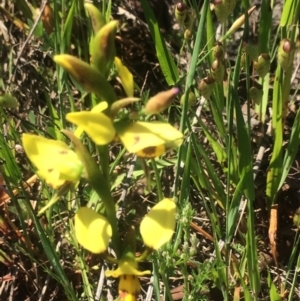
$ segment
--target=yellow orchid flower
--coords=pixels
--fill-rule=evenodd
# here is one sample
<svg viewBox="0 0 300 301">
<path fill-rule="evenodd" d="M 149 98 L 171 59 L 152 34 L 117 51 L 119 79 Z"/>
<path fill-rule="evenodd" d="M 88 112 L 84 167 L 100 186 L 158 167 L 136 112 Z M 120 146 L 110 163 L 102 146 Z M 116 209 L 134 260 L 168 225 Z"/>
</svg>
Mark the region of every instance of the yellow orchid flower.
<svg viewBox="0 0 300 301">
<path fill-rule="evenodd" d="M 138 270 L 138 264 L 134 255 L 132 252 L 127 252 L 118 263 L 118 268 L 115 270 L 107 270 L 105 273 L 106 276 L 109 277 L 119 278 L 119 296 L 122 301 L 133 301 L 137 300 L 138 295 L 141 290 L 140 283 L 138 277 L 144 275 L 151 274 L 151 270 L 141 271 Z"/>
<path fill-rule="evenodd" d="M 45 179 L 46 183 L 57 189 L 67 182 L 72 182 L 76 184 L 80 179 L 84 168 L 82 163 L 75 152 L 69 149 L 68 145 L 61 141 L 49 139 L 35 135 L 27 134 L 23 134 L 22 141 L 24 150 L 29 159 L 38 169 L 37 175 Z"/>
<path fill-rule="evenodd" d="M 66 119 L 71 122 L 78 126 L 77 131 L 76 129 L 75 134 L 79 138 L 83 130 L 87 135 L 91 137 L 94 142 L 99 145 L 104 145 L 110 143 L 114 139 L 116 131 L 115 130 L 111 119 L 103 113 L 102 113 L 108 106 L 106 102 L 101 102 L 90 111 L 85 111 L 69 113 L 66 115 Z"/>
<path fill-rule="evenodd" d="M 118 131 L 118 135 L 123 144 L 128 151 L 132 153 L 136 153 L 137 157 L 148 158 L 154 158 L 159 156 L 170 150 L 180 146 L 183 141 L 183 134 L 168 123 L 160 122 L 134 122 L 121 131 Z"/>
<path fill-rule="evenodd" d="M 140 231 L 145 244 L 150 249 L 144 251 L 145 254 L 149 254 L 148 250 L 155 250 L 159 248 L 164 244 L 170 240 L 174 232 L 176 208 L 175 202 L 171 199 L 165 198 L 153 207 L 142 221 L 140 227 Z M 75 215 L 75 234 L 78 241 L 83 247 L 94 253 L 102 253 L 107 249 L 109 241 L 112 235 L 112 231 L 108 221 L 101 215 L 86 207 L 81 207 Z M 135 301 L 140 291 L 140 283 L 138 277 L 152 273 L 148 270 L 141 272 L 138 268 L 138 262 L 141 261 L 140 258 L 136 258 L 132 250 L 132 246 L 125 246 L 126 250 L 118 261 L 118 267 L 114 270 L 106 270 L 105 275 L 109 277 L 119 278 L 119 296 L 122 301 Z"/>
</svg>

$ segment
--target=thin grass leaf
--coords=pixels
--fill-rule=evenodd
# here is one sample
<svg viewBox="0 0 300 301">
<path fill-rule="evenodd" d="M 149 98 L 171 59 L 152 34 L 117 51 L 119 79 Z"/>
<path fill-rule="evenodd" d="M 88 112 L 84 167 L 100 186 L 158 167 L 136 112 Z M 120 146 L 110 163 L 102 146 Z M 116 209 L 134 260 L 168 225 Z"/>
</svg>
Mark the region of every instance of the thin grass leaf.
<svg viewBox="0 0 300 301">
<path fill-rule="evenodd" d="M 146 20 L 148 24 L 151 35 L 155 45 L 157 55 L 161 68 L 166 80 L 169 85 L 173 85 L 178 82 L 179 78 L 178 71 L 172 56 L 166 45 L 165 41 L 160 32 L 159 26 L 154 14 L 147 0 L 141 0 L 141 2 Z"/>
<path fill-rule="evenodd" d="M 298 108 L 297 114 L 295 118 L 290 137 L 285 153 L 283 161 L 281 178 L 278 187 L 279 188 L 283 185 L 289 172 L 292 165 L 297 154 L 300 143 L 300 111 Z"/>
<path fill-rule="evenodd" d="M 284 4 L 280 22 L 280 26 L 282 27 L 285 26 L 289 26 L 297 22 L 297 18 L 299 17 L 300 11 L 300 3 L 299 1 L 291 0 L 286 0 Z"/>
<path fill-rule="evenodd" d="M 40 222 L 32 208 L 32 207 L 28 200 L 26 200 L 26 205 L 28 212 L 30 212 L 38 234 L 40 238 L 44 250 L 46 255 L 50 262 L 56 274 L 56 276 L 65 292 L 65 293 L 69 300 L 76 301 L 78 300 L 77 295 L 73 287 L 62 266 L 56 251 L 52 242 L 48 237 L 45 232 Z"/>
</svg>

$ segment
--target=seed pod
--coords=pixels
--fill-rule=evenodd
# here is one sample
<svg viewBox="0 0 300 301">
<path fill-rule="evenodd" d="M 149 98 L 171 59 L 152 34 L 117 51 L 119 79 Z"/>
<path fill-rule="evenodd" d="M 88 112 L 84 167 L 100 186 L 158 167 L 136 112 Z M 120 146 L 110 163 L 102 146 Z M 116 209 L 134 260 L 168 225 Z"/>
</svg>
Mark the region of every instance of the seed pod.
<svg viewBox="0 0 300 301">
<path fill-rule="evenodd" d="M 187 14 L 188 10 L 187 6 L 182 2 L 178 2 L 175 7 L 175 18 L 178 23 L 182 25 L 184 24 Z"/>
<path fill-rule="evenodd" d="M 215 60 L 212 64 L 211 68 L 211 72 L 214 79 L 216 83 L 222 83 L 224 79 L 225 71 L 225 67 L 223 62 L 218 60 Z"/>
<path fill-rule="evenodd" d="M 213 77 L 211 76 L 209 76 L 204 78 L 199 82 L 198 87 L 198 89 L 202 96 L 206 99 L 208 99 L 212 93 L 213 91 L 215 81 Z"/>
<path fill-rule="evenodd" d="M 257 61 L 254 61 L 254 65 L 253 63 L 254 68 L 258 74 L 261 78 L 264 78 L 268 72 L 270 68 L 270 56 L 266 53 L 264 53 L 259 56 Z"/>
<path fill-rule="evenodd" d="M 145 107 L 145 112 L 148 114 L 155 114 L 159 113 L 169 107 L 180 90 L 176 87 L 167 91 L 161 92 L 150 98 L 147 103 Z"/>
<path fill-rule="evenodd" d="M 195 94 L 193 92 L 189 92 L 188 98 L 187 101 L 188 109 L 189 109 L 196 104 L 197 99 L 196 98 Z M 183 106 L 185 98 L 185 94 L 183 94 L 180 99 L 180 105 Z"/>
<path fill-rule="evenodd" d="M 294 57 L 295 48 L 292 42 L 288 39 L 283 39 L 280 43 L 278 50 L 278 61 L 282 69 L 285 71 L 290 67 L 293 61 Z"/>
<path fill-rule="evenodd" d="M 263 95 L 263 91 L 261 87 L 259 88 L 252 86 L 249 90 L 249 95 L 252 101 L 254 101 L 256 105 L 260 105 L 260 104 L 262 100 Z"/>
<path fill-rule="evenodd" d="M 224 60 L 224 58 L 225 54 L 223 45 L 220 41 L 216 41 L 212 50 L 214 58 L 218 60 Z"/>
</svg>

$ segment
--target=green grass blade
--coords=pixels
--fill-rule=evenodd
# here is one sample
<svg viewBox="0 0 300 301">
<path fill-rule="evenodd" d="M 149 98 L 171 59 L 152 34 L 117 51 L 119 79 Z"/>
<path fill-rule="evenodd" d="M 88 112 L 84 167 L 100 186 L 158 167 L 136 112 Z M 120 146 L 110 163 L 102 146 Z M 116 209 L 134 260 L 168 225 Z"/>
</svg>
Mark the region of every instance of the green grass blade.
<svg viewBox="0 0 300 301">
<path fill-rule="evenodd" d="M 161 68 L 166 80 L 169 85 L 173 85 L 178 82 L 179 78 L 178 71 L 175 63 L 169 50 L 168 49 L 163 37 L 160 32 L 159 26 L 154 14 L 147 0 L 141 0 L 141 2 L 144 12 L 145 17 L 148 24 L 151 35 L 155 45 L 157 55 Z"/>
</svg>

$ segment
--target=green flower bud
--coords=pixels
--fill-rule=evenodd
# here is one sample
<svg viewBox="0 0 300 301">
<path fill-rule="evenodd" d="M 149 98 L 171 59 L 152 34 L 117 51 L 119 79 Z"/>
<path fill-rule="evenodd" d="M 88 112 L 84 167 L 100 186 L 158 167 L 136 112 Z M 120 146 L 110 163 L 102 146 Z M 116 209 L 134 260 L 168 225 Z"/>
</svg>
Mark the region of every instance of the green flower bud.
<svg viewBox="0 0 300 301">
<path fill-rule="evenodd" d="M 283 39 L 280 43 L 278 50 L 278 61 L 282 69 L 285 71 L 290 67 L 293 61 L 294 57 L 295 48 L 292 42 L 288 39 Z"/>
<path fill-rule="evenodd" d="M 224 48 L 222 43 L 218 41 L 216 41 L 212 50 L 214 58 L 218 60 L 224 60 L 225 52 L 224 53 Z"/>
<path fill-rule="evenodd" d="M 249 90 L 249 95 L 252 101 L 254 101 L 256 105 L 260 105 L 261 101 L 262 101 L 263 93 L 262 87 L 258 88 L 253 86 Z"/>
<path fill-rule="evenodd" d="M 209 76 L 204 78 L 199 82 L 198 87 L 198 89 L 202 96 L 207 99 L 209 98 L 213 91 L 215 81 L 213 77 Z"/>
<path fill-rule="evenodd" d="M 103 75 L 107 76 L 107 74 L 111 68 L 116 54 L 115 43 L 115 36 L 117 28 L 118 22 L 116 21 L 111 21 L 103 26 L 97 34 L 92 42 L 91 47 L 91 62 Z"/>
<path fill-rule="evenodd" d="M 262 78 L 264 78 L 269 71 L 270 67 L 270 56 L 266 53 L 264 53 L 259 56 L 257 61 L 254 61 L 254 68 L 259 76 Z"/>
<path fill-rule="evenodd" d="M 212 64 L 211 68 L 211 72 L 214 79 L 216 83 L 222 83 L 224 79 L 225 71 L 225 67 L 223 62 L 218 60 L 215 60 Z"/>
<path fill-rule="evenodd" d="M 2 94 L 4 95 L 0 95 L 0 107 L 7 108 L 16 108 L 18 107 L 18 103 L 15 97 L 12 96 L 8 94 Z"/>
<path fill-rule="evenodd" d="M 214 10 L 218 20 L 220 23 L 224 23 L 227 19 L 230 13 L 227 6 L 224 4 L 224 0 L 214 0 L 213 2 L 214 6 Z"/>
<path fill-rule="evenodd" d="M 89 92 L 94 93 L 99 96 L 110 104 L 116 100 L 116 96 L 113 88 L 99 71 L 94 67 L 73 56 L 64 54 L 54 56 L 54 61 L 65 69 L 81 86 Z"/>
<path fill-rule="evenodd" d="M 197 99 L 196 98 L 195 94 L 193 92 L 189 92 L 188 99 L 187 98 L 188 105 L 188 109 L 189 109 L 196 104 Z M 182 107 L 184 102 L 185 96 L 185 94 L 183 94 L 180 99 L 180 104 Z"/>
<path fill-rule="evenodd" d="M 258 56 L 259 54 L 258 49 L 258 45 L 255 43 L 251 43 L 244 41 L 243 44 L 243 48 L 245 52 L 250 58 L 252 60 L 258 60 Z"/>
<path fill-rule="evenodd" d="M 184 38 L 186 41 L 190 41 L 191 40 L 193 35 L 192 36 L 192 32 L 188 29 L 186 29 L 184 33 Z"/>
<path fill-rule="evenodd" d="M 93 29 L 94 34 L 96 35 L 97 33 L 105 24 L 106 23 L 105 18 L 103 15 L 93 4 L 89 3 L 85 3 L 84 6 L 87 11 L 88 11 L 91 21 Z"/>
<path fill-rule="evenodd" d="M 298 208 L 295 213 L 293 218 L 293 222 L 296 227 L 300 229 L 300 208 Z"/>
</svg>

